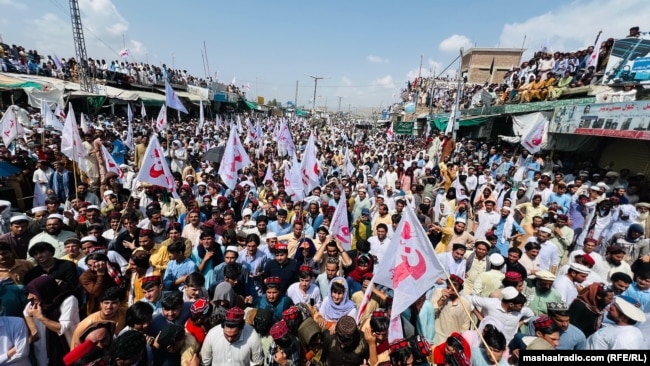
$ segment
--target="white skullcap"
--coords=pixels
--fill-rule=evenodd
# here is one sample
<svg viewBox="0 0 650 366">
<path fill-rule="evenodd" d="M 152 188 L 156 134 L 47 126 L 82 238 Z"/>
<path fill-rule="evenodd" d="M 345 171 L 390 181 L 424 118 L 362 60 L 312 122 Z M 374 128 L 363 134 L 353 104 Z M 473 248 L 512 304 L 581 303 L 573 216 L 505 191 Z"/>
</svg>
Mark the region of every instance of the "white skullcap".
<svg viewBox="0 0 650 366">
<path fill-rule="evenodd" d="M 519 291 L 515 288 L 511 286 L 502 289 L 501 293 L 502 293 L 503 300 L 510 300 L 514 299 L 519 295 Z"/>
<path fill-rule="evenodd" d="M 24 215 L 15 215 L 17 216 L 12 216 L 10 219 L 10 223 L 13 223 L 19 221 L 29 221 L 30 219 L 28 216 Z"/>
<path fill-rule="evenodd" d="M 97 238 L 94 236 L 90 235 L 81 238 L 80 242 L 97 242 Z"/>
<path fill-rule="evenodd" d="M 32 208 L 31 212 L 32 214 L 43 211 L 47 211 L 47 207 L 45 206 L 40 206 Z"/>
<path fill-rule="evenodd" d="M 588 274 L 592 271 L 589 268 L 581 264 L 577 263 L 571 263 L 569 267 L 576 272 L 584 274 Z"/>
<path fill-rule="evenodd" d="M 50 219 L 54 219 L 52 218 L 58 219 L 62 221 L 64 220 L 64 216 L 60 214 L 51 214 L 47 217 L 48 221 Z"/>
</svg>

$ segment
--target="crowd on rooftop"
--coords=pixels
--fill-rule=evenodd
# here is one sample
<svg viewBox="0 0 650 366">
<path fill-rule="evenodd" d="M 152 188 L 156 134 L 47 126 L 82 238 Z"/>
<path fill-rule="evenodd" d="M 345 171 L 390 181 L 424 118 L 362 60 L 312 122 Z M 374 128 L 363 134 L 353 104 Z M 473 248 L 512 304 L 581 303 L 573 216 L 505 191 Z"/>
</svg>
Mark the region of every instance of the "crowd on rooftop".
<svg viewBox="0 0 650 366">
<path fill-rule="evenodd" d="M 487 82 L 483 84 L 472 84 L 462 80 L 461 86 L 463 90 L 459 104 L 459 109 L 464 109 L 484 106 L 557 100 L 567 91 L 596 84 L 602 80 L 614 42 L 614 38 L 609 38 L 599 44 L 597 65 L 589 65 L 589 60 L 594 50 L 594 46 L 569 52 L 551 51 L 546 46 L 534 53 L 533 57 L 518 66 L 514 65 L 505 74 L 501 82 Z M 403 102 L 416 102 L 420 106 L 430 107 L 436 113 L 450 112 L 456 100 L 457 78 L 423 77 L 407 82 L 407 86 L 401 90 L 401 98 Z M 638 38 L 643 34 L 637 26 L 631 28 L 627 37 Z M 630 89 L 624 91 L 635 91 L 631 94 L 636 95 L 636 88 L 630 84 Z M 635 99 L 631 96 L 627 101 Z"/>
</svg>

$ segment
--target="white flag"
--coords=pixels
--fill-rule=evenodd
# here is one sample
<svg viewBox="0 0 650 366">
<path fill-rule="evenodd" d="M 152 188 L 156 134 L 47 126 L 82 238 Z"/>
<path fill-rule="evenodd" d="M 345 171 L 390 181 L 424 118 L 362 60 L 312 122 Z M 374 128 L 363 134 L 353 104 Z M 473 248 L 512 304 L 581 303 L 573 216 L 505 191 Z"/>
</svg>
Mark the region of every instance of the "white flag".
<svg viewBox="0 0 650 366">
<path fill-rule="evenodd" d="M 132 150 L 134 149 L 134 138 L 132 122 L 130 120 L 128 123 L 127 136 L 125 141 L 124 142 L 127 147 Z"/>
<path fill-rule="evenodd" d="M 341 190 L 341 195 L 332 219 L 329 230 L 330 234 L 337 239 L 345 250 L 351 250 L 351 239 L 347 211 L 347 199 L 344 190 Z"/>
<path fill-rule="evenodd" d="M 200 100 L 200 108 L 199 125 L 199 131 L 202 131 L 205 120 L 204 115 L 204 109 L 203 102 L 204 101 Z"/>
<path fill-rule="evenodd" d="M 141 118 L 144 119 L 144 118 L 147 114 L 146 113 L 146 109 L 144 103 L 142 103 L 141 106 Z"/>
<path fill-rule="evenodd" d="M 256 129 L 253 126 L 250 120 L 247 117 L 246 122 L 247 132 L 245 141 L 250 141 L 254 143 L 256 143 L 258 138 Z"/>
<path fill-rule="evenodd" d="M 173 197 L 179 199 L 174 180 L 170 169 L 164 156 L 162 148 L 160 146 L 157 136 L 153 134 L 145 152 L 143 161 L 139 172 L 136 178 L 137 182 L 143 182 L 166 188 L 172 193 Z"/>
<path fill-rule="evenodd" d="M 444 268 L 435 254 L 424 229 L 419 222 L 415 213 L 410 206 L 405 206 L 404 214 L 393 236 L 386 249 L 386 253 L 390 253 L 376 266 L 374 279 L 375 283 L 392 288 L 394 292 L 391 316 L 391 325 L 388 336 L 390 341 L 400 337 L 402 332 L 399 320 L 400 314 L 431 288 L 438 278 L 446 278 Z"/>
<path fill-rule="evenodd" d="M 303 202 L 304 198 L 302 177 L 300 164 L 299 164 L 295 153 L 292 157 L 292 161 L 290 181 L 291 189 L 292 192 L 290 196 L 293 202 Z"/>
<path fill-rule="evenodd" d="M 394 139 L 394 124 L 392 121 L 391 124 L 387 132 L 387 139 L 390 141 Z"/>
<path fill-rule="evenodd" d="M 117 174 L 120 180 L 124 180 L 124 174 L 117 164 L 108 150 L 104 145 L 101 146 L 102 150 L 102 153 L 104 157 L 106 171 L 109 172 L 113 172 Z"/>
<path fill-rule="evenodd" d="M 165 91 L 166 103 L 168 107 L 176 110 L 183 113 L 188 114 L 188 112 L 171 86 L 167 80 L 165 80 Z"/>
<path fill-rule="evenodd" d="M 542 148 L 544 137 L 548 123 L 548 119 L 542 117 L 521 141 L 521 145 L 532 154 L 539 152 Z"/>
<path fill-rule="evenodd" d="M 236 186 L 238 177 L 237 175 L 237 171 L 251 164 L 250 158 L 243 147 L 239 138 L 234 128 L 231 127 L 229 139 L 226 144 L 226 149 L 220 165 L 218 173 L 223 180 L 227 187 L 232 189 Z"/>
<path fill-rule="evenodd" d="M 598 64 L 598 59 L 600 48 L 600 37 L 601 33 L 599 33 L 595 43 L 594 48 L 586 64 L 587 68 L 591 66 L 594 66 L 594 68 L 597 68 Z"/>
<path fill-rule="evenodd" d="M 133 113 L 131 108 L 130 103 L 127 103 L 127 121 L 130 123 L 133 119 Z"/>
<path fill-rule="evenodd" d="M 371 278 L 366 290 L 364 293 L 364 296 L 358 310 L 357 317 L 356 322 L 357 320 L 357 324 L 360 324 L 361 319 L 366 311 L 368 303 L 369 303 L 372 296 L 374 285 L 374 278 Z"/>
<path fill-rule="evenodd" d="M 237 128 L 237 133 L 241 133 L 243 132 L 243 128 L 241 123 L 241 119 L 240 115 L 238 115 L 236 116 Z"/>
<path fill-rule="evenodd" d="M 271 181 L 275 186 L 275 182 L 273 176 L 272 167 L 273 163 L 269 163 L 263 180 L 263 183 L 266 183 L 267 181 Z"/>
<path fill-rule="evenodd" d="M 344 171 L 348 176 L 352 176 L 355 170 L 355 166 L 354 165 L 351 161 L 349 153 L 349 151 L 346 147 L 344 159 Z"/>
<path fill-rule="evenodd" d="M 284 121 L 280 129 L 280 134 L 279 141 L 283 144 L 286 151 L 290 156 L 295 155 L 296 151 L 296 149 L 292 139 L 288 124 L 288 122 Z"/>
<path fill-rule="evenodd" d="M 81 171 L 85 172 L 87 171 L 86 160 L 87 154 L 86 149 L 82 146 L 82 141 L 79 134 L 79 130 L 74 113 L 72 105 L 70 104 L 67 116 L 64 125 L 61 138 L 61 152 L 73 161 L 77 163 Z"/>
<path fill-rule="evenodd" d="M 119 52 L 119 56 L 125 58 L 129 56 L 129 50 L 130 49 L 126 48 L 124 49 Z"/>
<path fill-rule="evenodd" d="M 256 129 L 256 133 L 258 137 L 258 141 L 257 142 L 260 147 L 262 146 L 263 142 L 263 133 L 260 119 L 257 119 Z"/>
<path fill-rule="evenodd" d="M 291 187 L 291 170 L 289 166 L 290 165 L 285 164 L 284 168 L 284 172 L 283 185 L 284 185 L 286 194 L 290 197 L 292 196 L 293 192 L 292 188 Z"/>
<path fill-rule="evenodd" d="M 455 122 L 456 124 L 456 116 L 457 112 L 456 109 L 456 105 L 454 104 L 451 111 L 446 128 L 445 133 L 453 133 Z"/>
<path fill-rule="evenodd" d="M 160 132 L 162 132 L 167 126 L 167 115 L 166 106 L 167 105 L 163 104 L 157 118 L 155 122 L 156 130 Z"/>
<path fill-rule="evenodd" d="M 24 130 L 22 126 L 18 121 L 17 117 L 13 109 L 13 106 L 10 106 L 4 114 L 0 122 L 0 127 L 2 134 L 3 143 L 9 148 L 10 143 L 18 137 L 24 135 Z"/>
<path fill-rule="evenodd" d="M 66 119 L 66 115 L 64 111 L 58 103 L 57 102 L 56 107 L 54 114 L 58 117 L 64 120 Z"/>
<path fill-rule="evenodd" d="M 317 154 L 314 135 L 310 134 L 301 162 L 301 177 L 303 185 L 303 189 L 306 195 L 310 193 L 312 189 L 318 186 L 320 182 L 317 158 Z"/>
<path fill-rule="evenodd" d="M 88 133 L 89 129 L 89 126 L 86 115 L 83 113 L 81 113 L 80 115 L 81 123 L 80 121 L 80 126 L 82 130 L 84 133 Z"/>
</svg>

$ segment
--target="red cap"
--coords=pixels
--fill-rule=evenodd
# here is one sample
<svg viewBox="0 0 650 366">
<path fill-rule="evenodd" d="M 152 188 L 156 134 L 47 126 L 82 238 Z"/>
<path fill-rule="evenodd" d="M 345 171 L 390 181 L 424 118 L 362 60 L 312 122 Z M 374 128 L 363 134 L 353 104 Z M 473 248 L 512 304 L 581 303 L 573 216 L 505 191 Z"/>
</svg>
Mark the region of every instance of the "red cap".
<svg viewBox="0 0 650 366">
<path fill-rule="evenodd" d="M 63 357 L 63 361 L 65 365 L 69 366 L 73 364 L 82 358 L 95 347 L 94 342 L 90 340 L 86 340 L 86 341 L 82 343 L 76 347 Z"/>
<path fill-rule="evenodd" d="M 588 266 L 590 266 L 590 267 L 595 265 L 595 261 L 591 255 L 589 254 L 584 254 L 583 257 L 584 261 L 587 262 Z"/>
<path fill-rule="evenodd" d="M 226 312 L 225 320 L 228 321 L 243 321 L 244 319 L 244 314 L 245 316 L 244 310 L 238 307 L 233 307 Z"/>
<path fill-rule="evenodd" d="M 389 348 L 390 348 L 390 352 L 395 352 L 405 348 L 409 348 L 409 344 L 408 340 L 401 338 L 402 339 L 397 339 L 390 343 Z"/>
<path fill-rule="evenodd" d="M 264 284 L 267 286 L 280 286 L 281 280 L 279 277 L 268 277 L 264 280 Z"/>
<path fill-rule="evenodd" d="M 533 324 L 535 329 L 537 330 L 550 327 L 553 324 L 551 318 L 545 315 L 541 316 L 534 321 Z"/>
<path fill-rule="evenodd" d="M 270 329 L 269 333 L 274 340 L 277 340 L 287 335 L 289 331 L 287 324 L 284 320 L 279 320 L 281 321 L 276 322 Z"/>
</svg>

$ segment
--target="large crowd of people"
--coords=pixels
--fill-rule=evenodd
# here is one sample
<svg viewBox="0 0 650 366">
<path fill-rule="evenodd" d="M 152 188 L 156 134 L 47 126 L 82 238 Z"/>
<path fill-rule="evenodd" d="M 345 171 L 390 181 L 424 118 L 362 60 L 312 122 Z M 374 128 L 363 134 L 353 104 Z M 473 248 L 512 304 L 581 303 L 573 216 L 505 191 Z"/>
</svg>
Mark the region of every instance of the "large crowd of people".
<svg viewBox="0 0 650 366">
<path fill-rule="evenodd" d="M 357 130 L 350 121 L 335 120 L 315 132 L 304 119 L 288 120 L 297 158 L 289 157 L 285 139 L 277 137 L 283 119 L 266 118 L 246 124 L 249 115 L 228 115 L 201 124 L 196 119 L 171 120 L 164 134 L 138 118 L 132 121 L 135 138 L 133 150 L 126 147 L 127 116 L 88 116 L 88 129 L 79 131 L 87 155 L 81 165 L 62 152 L 60 132 L 44 128 L 42 116 L 32 109 L 28 129 L 8 146 L 0 145 L 0 159 L 22 169 L 4 183 L 13 188 L 22 204 L 0 201 L 0 364 L 15 365 L 431 365 L 518 365 L 521 350 L 596 350 L 649 349 L 650 329 L 643 324 L 650 309 L 650 190 L 644 173 L 600 167 L 594 161 L 556 152 L 554 156 L 484 139 L 476 140 L 435 131 L 429 136 L 391 139 L 385 131 Z M 394 289 L 372 283 L 378 267 L 393 257 L 387 249 L 411 209 L 428 237 L 417 245 L 431 246 L 445 272 L 401 314 L 402 334 L 397 340 L 390 333 Z M 218 172 L 224 157 L 206 159 L 211 148 L 224 146 L 232 128 L 236 128 L 251 163 L 239 170 L 235 187 L 227 185 Z M 319 185 L 295 200 L 287 171 L 307 154 L 305 147 L 311 134 L 315 133 Z M 147 160 L 146 151 L 153 135 L 158 138 L 176 189 L 139 181 L 137 177 Z M 351 250 L 341 240 L 348 232 L 330 232 L 341 197 L 350 230 Z M 257 139 L 247 129 L 258 122 L 263 135 Z M 108 160 L 119 166 L 119 172 L 109 169 Z"/>
</svg>

